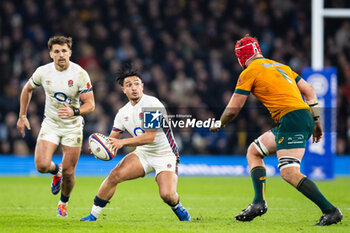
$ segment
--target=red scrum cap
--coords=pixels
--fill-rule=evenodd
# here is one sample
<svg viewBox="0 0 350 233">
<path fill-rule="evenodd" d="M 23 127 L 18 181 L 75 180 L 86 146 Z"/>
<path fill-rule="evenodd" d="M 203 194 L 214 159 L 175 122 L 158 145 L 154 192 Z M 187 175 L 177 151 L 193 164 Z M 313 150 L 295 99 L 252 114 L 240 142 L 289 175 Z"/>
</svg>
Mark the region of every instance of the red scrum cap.
<svg viewBox="0 0 350 233">
<path fill-rule="evenodd" d="M 237 41 L 237 42 L 235 46 L 235 52 L 239 62 L 242 67 L 245 67 L 247 61 L 251 59 L 254 55 L 258 54 L 262 54 L 258 43 L 256 39 L 255 39 L 251 37 L 247 36 Z"/>
</svg>

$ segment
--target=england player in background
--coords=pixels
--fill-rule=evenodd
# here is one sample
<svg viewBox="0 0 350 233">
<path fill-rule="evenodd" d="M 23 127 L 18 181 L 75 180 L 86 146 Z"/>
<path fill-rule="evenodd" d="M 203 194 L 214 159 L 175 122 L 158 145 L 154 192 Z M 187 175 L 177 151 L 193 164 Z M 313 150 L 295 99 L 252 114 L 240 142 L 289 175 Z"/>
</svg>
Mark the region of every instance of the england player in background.
<svg viewBox="0 0 350 233">
<path fill-rule="evenodd" d="M 177 168 L 179 160 L 179 156 L 178 151 L 174 137 L 170 128 L 150 129 L 143 128 L 143 110 L 153 108 L 164 109 L 163 105 L 157 98 L 143 94 L 143 85 L 140 74 L 131 65 L 127 64 L 117 73 L 117 81 L 122 86 L 122 90 L 127 97 L 129 101 L 124 107 L 120 109 L 115 118 L 113 128 L 109 138 L 112 150 L 116 151 L 124 146 L 133 146 L 137 148 L 134 151 L 126 155 L 109 174 L 102 184 L 97 194 L 94 199 L 94 203 L 90 215 L 81 219 L 81 221 L 95 221 L 99 216 L 101 211 L 113 196 L 117 185 L 124 181 L 144 177 L 147 173 L 156 172 L 156 181 L 159 187 L 159 193 L 164 202 L 170 206 L 180 221 L 190 221 L 190 216 L 188 212 L 179 201 L 179 196 L 176 191 L 178 178 L 177 173 Z M 124 130 L 126 130 L 134 137 L 130 138 L 120 139 Z"/>
<path fill-rule="evenodd" d="M 53 180 L 51 186 L 51 191 L 55 196 L 62 188 L 60 200 L 58 206 L 57 216 L 67 216 L 67 205 L 70 195 L 75 183 L 75 169 L 80 155 L 83 138 L 83 119 L 82 115 L 92 112 L 95 107 L 93 92 L 89 76 L 86 71 L 76 64 L 70 61 L 71 54 L 72 38 L 61 36 L 54 36 L 49 39 L 48 45 L 50 56 L 53 60 L 51 63 L 38 67 L 24 87 L 21 94 L 19 118 L 16 126 L 24 138 L 26 128 L 30 130 L 30 126 L 27 116 L 27 111 L 33 90 L 42 85 L 46 93 L 45 114 L 37 140 L 35 151 L 35 165 L 37 170 L 41 173 L 49 173 L 53 174 Z M 52 156 L 60 143 L 63 153 L 62 164 L 58 165 L 52 161 Z M 83 103 L 80 107 L 80 99 Z"/>
</svg>

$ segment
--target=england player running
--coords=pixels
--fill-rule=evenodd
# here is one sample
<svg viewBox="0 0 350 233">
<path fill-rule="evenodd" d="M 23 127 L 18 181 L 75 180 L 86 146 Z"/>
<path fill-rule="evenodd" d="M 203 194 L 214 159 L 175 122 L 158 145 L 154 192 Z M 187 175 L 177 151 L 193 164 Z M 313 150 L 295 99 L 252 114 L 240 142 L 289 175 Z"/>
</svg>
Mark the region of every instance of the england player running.
<svg viewBox="0 0 350 233">
<path fill-rule="evenodd" d="M 96 221 L 99 216 L 101 211 L 113 196 L 117 185 L 122 182 L 142 177 L 149 173 L 156 172 L 156 179 L 159 189 L 159 193 L 164 202 L 168 204 L 177 216 L 180 221 L 190 221 L 190 216 L 188 212 L 179 201 L 179 196 L 176 191 L 178 178 L 177 173 L 177 169 L 179 158 L 178 150 L 171 129 L 167 128 L 155 129 L 145 129 L 143 126 L 143 111 L 146 109 L 164 109 L 163 105 L 157 98 L 143 94 L 143 85 L 140 74 L 131 65 L 126 65 L 117 73 L 117 81 L 121 86 L 124 93 L 127 97 L 129 101 L 117 114 L 114 121 L 113 129 L 110 135 L 110 142 L 112 149 L 116 151 L 124 146 L 133 146 L 137 148 L 134 151 L 126 155 L 109 174 L 100 187 L 98 192 L 94 199 L 94 203 L 90 215 L 81 219 L 81 221 Z M 130 138 L 120 139 L 125 129 L 134 137 Z"/>
<path fill-rule="evenodd" d="M 261 53 L 258 43 L 254 38 L 247 36 L 236 42 L 235 51 L 239 62 L 244 70 L 240 75 L 233 95 L 221 117 L 222 128 L 224 127 L 237 116 L 246 101 L 249 94 L 254 94 L 268 109 L 278 126 L 263 134 L 250 145 L 247 152 L 247 157 L 255 192 L 253 203 L 235 217 L 238 221 L 250 221 L 266 212 L 267 208 L 265 197 L 265 186 L 266 172 L 263 160 L 265 156 L 276 153 L 279 161 L 279 168 L 283 179 L 289 183 L 318 206 L 324 214 L 316 225 L 322 226 L 334 224 L 342 220 L 342 215 L 339 209 L 333 206 L 322 194 L 313 182 L 300 172 L 300 163 L 303 157 L 307 140 L 313 135 L 313 142 L 319 142 L 323 134 L 318 107 L 317 97 L 313 88 L 289 67 L 275 61 L 264 58 Z M 216 132 L 220 128 L 211 128 L 211 132 Z M 301 95 L 305 98 L 306 104 L 303 100 Z"/>
<path fill-rule="evenodd" d="M 75 170 L 80 154 L 82 143 L 83 118 L 82 115 L 92 112 L 95 107 L 93 92 L 89 76 L 86 71 L 76 64 L 70 61 L 72 41 L 71 37 L 55 36 L 49 39 L 48 43 L 49 53 L 54 62 L 38 67 L 24 87 L 21 94 L 20 103 L 20 111 L 17 126 L 23 137 L 25 136 L 25 128 L 30 129 L 30 125 L 27 116 L 27 111 L 33 90 L 40 86 L 43 86 L 46 96 L 44 119 L 37 139 L 37 143 L 35 149 L 35 165 L 37 170 L 41 173 L 49 173 L 53 174 L 53 180 L 51 186 L 51 191 L 55 196 L 62 188 L 60 200 L 58 206 L 57 216 L 67 216 L 67 205 L 70 195 L 75 183 Z M 60 143 L 62 146 L 63 156 L 61 165 L 55 164 L 52 160 L 52 156 Z M 81 106 L 79 100 L 83 102 Z"/>
</svg>

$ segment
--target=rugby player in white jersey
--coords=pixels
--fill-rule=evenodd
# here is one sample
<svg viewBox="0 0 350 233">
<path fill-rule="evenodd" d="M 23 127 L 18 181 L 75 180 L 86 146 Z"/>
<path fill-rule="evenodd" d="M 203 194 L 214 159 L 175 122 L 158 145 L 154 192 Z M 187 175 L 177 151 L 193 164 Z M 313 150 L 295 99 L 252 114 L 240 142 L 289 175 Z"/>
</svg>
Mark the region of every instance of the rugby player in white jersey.
<svg viewBox="0 0 350 233">
<path fill-rule="evenodd" d="M 160 197 L 170 206 L 180 221 L 190 221 L 190 216 L 188 212 L 179 201 L 179 196 L 176 191 L 178 178 L 177 173 L 177 168 L 179 160 L 179 155 L 175 140 L 171 129 L 166 127 L 158 129 L 147 129 L 143 127 L 143 110 L 148 109 L 160 109 L 164 114 L 165 108 L 157 98 L 143 94 L 143 85 L 140 74 L 131 65 L 127 64 L 117 73 L 117 81 L 121 86 L 124 93 L 127 97 L 129 101 L 124 107 L 120 109 L 115 118 L 112 132 L 110 134 L 110 145 L 112 150 L 116 151 L 124 146 L 133 146 L 137 148 L 134 151 L 126 155 L 109 174 L 100 187 L 98 192 L 94 199 L 94 203 L 90 215 L 81 219 L 81 221 L 96 221 L 101 211 L 113 196 L 117 185 L 124 181 L 144 177 L 147 173 L 156 172 L 156 181 L 158 185 Z M 130 138 L 120 139 L 124 130 L 126 130 L 134 137 Z"/>
<path fill-rule="evenodd" d="M 80 155 L 82 143 L 83 118 L 82 115 L 92 112 L 95 107 L 93 92 L 89 76 L 85 70 L 78 65 L 70 61 L 71 54 L 72 38 L 61 36 L 54 36 L 49 39 L 48 45 L 50 56 L 53 60 L 51 63 L 38 67 L 24 87 L 21 94 L 19 118 L 16 126 L 24 138 L 26 128 L 30 130 L 30 126 L 27 116 L 27 111 L 33 90 L 40 86 L 43 86 L 46 96 L 44 120 L 43 120 L 35 148 L 35 165 L 37 170 L 41 173 L 49 173 L 53 174 L 53 180 L 51 186 L 51 191 L 55 196 L 62 188 L 60 200 L 58 206 L 57 216 L 67 216 L 67 205 L 70 195 L 75 183 L 75 169 Z M 60 143 L 63 152 L 62 165 L 55 164 L 52 160 L 52 156 Z M 83 103 L 80 107 L 80 99 Z"/>
</svg>

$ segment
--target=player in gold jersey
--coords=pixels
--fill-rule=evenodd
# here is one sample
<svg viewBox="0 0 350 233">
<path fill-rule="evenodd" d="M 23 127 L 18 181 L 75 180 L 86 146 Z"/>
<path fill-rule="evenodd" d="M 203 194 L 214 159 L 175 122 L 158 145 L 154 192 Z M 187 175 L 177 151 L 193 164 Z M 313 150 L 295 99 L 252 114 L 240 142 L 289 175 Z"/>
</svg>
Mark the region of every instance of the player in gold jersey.
<svg viewBox="0 0 350 233">
<path fill-rule="evenodd" d="M 278 167 L 284 180 L 296 188 L 319 207 L 324 214 L 316 225 L 322 226 L 336 223 L 342 220 L 342 213 L 325 198 L 313 182 L 300 172 L 300 163 L 304 155 L 307 140 L 313 135 L 313 142 L 319 142 L 323 134 L 321 125 L 317 99 L 314 89 L 288 66 L 263 57 L 258 42 L 254 38 L 247 36 L 236 42 L 235 52 L 239 62 L 244 70 L 240 75 L 234 93 L 221 117 L 221 129 L 236 117 L 244 105 L 250 93 L 256 96 L 268 109 L 277 126 L 259 137 L 248 147 L 247 157 L 255 192 L 255 196 L 252 203 L 235 217 L 238 221 L 250 221 L 267 212 L 267 204 L 265 199 L 266 171 L 263 158 L 270 154 L 276 154 L 279 161 Z M 210 131 L 215 132 L 220 128 L 212 127 Z M 302 94 L 307 102 L 303 101 Z"/>
</svg>

